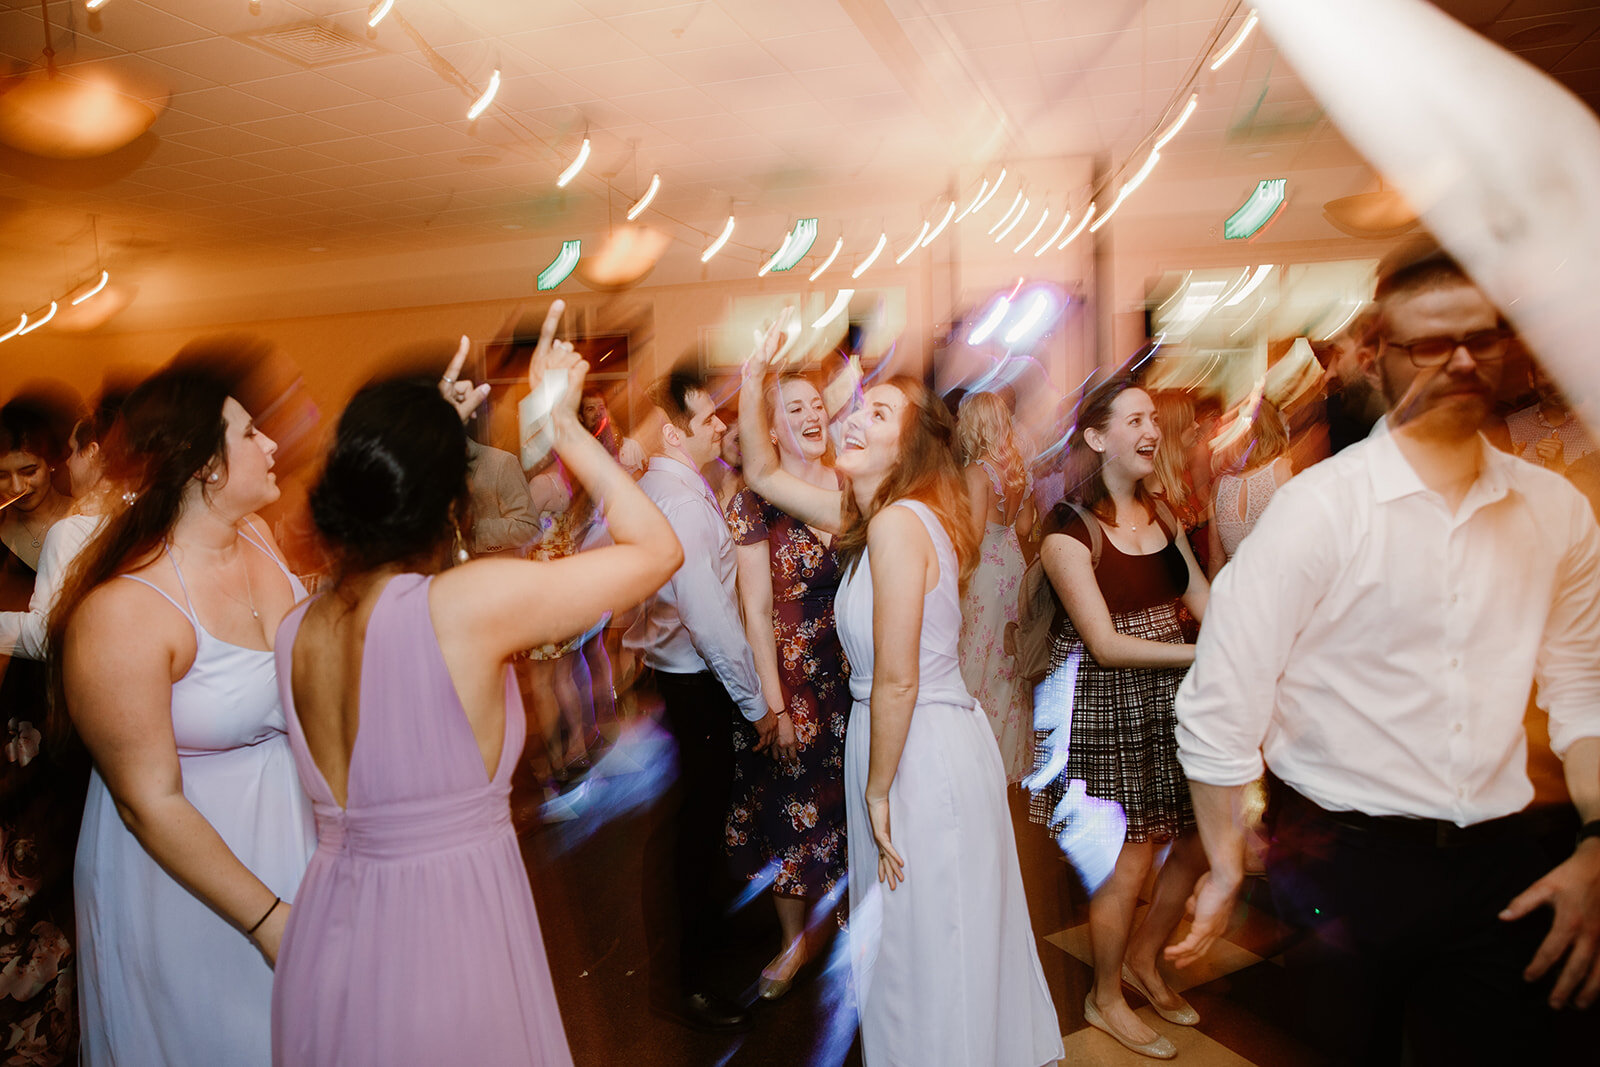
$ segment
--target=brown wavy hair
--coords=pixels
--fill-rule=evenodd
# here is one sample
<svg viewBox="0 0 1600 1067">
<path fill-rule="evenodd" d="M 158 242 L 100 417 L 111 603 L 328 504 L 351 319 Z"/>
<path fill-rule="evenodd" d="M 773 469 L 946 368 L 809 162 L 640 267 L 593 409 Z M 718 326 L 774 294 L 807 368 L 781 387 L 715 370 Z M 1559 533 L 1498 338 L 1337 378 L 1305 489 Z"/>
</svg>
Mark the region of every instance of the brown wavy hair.
<svg viewBox="0 0 1600 1067">
<path fill-rule="evenodd" d="M 957 451 L 955 424 L 946 405 L 920 379 L 898 375 L 881 384 L 893 385 L 908 401 L 902 415 L 899 457 L 878 489 L 866 511 L 862 511 L 847 488 L 843 496 L 843 530 L 836 543 L 846 570 L 852 570 L 866 549 L 868 524 L 880 510 L 902 499 L 916 499 L 932 509 L 952 541 L 958 561 L 959 583 L 962 588 L 978 564 L 980 539 L 970 520 L 968 496 Z"/>
<path fill-rule="evenodd" d="M 1115 508 L 1105 483 L 1102 470 L 1104 457 L 1089 446 L 1084 432 L 1091 428 L 1103 433 L 1108 430 L 1112 417 L 1112 406 L 1123 393 L 1134 389 L 1145 391 L 1139 379 L 1119 373 L 1088 390 L 1078 405 L 1069 442 L 1068 477 L 1066 495 L 1108 525 L 1116 526 Z M 1155 514 L 1154 498 L 1141 479 L 1135 488 L 1135 497 L 1153 518 Z"/>
</svg>

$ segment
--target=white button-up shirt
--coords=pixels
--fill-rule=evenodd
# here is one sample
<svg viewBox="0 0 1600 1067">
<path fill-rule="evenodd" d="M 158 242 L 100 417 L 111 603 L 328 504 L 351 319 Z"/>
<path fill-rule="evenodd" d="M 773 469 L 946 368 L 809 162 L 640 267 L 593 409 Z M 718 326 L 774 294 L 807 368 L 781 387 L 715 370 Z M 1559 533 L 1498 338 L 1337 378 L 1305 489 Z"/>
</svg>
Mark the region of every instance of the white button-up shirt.
<svg viewBox="0 0 1600 1067">
<path fill-rule="evenodd" d="M 624 637 L 624 646 L 638 650 L 648 667 L 668 673 L 689 674 L 711 670 L 750 722 L 758 721 L 768 713 L 736 600 L 736 551 L 722 512 L 703 477 L 677 458 L 652 456 L 638 486 L 662 511 L 681 543 L 685 563 L 645 604 L 643 612 Z"/>
<path fill-rule="evenodd" d="M 1516 812 L 1532 799 L 1522 721 L 1531 684 L 1537 680 L 1539 704 L 1549 713 L 1552 748 L 1560 755 L 1576 739 L 1600 735 L 1600 533 L 1587 502 L 1558 475 L 1482 444 L 1482 471 L 1455 513 L 1419 479 L 1390 434 L 1382 431 L 1287 482 L 1213 586 L 1193 666 L 1177 696 L 1179 759 L 1191 780 L 1225 786 L 1249 783 L 1267 766 L 1284 782 L 1326 809 L 1441 819 L 1466 825 Z"/>
</svg>

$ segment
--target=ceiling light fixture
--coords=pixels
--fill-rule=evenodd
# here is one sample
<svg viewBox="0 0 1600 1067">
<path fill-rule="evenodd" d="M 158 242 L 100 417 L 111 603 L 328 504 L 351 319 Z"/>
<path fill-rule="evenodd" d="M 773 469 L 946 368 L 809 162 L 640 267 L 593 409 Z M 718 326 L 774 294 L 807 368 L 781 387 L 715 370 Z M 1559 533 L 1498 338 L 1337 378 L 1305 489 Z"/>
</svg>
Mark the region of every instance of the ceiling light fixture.
<svg viewBox="0 0 1600 1067">
<path fill-rule="evenodd" d="M 793 229 L 787 234 L 781 247 L 768 262 L 762 273 L 768 270 L 787 271 L 798 265 L 799 261 L 809 252 L 815 241 L 818 228 L 818 218 L 799 219 Z"/>
<path fill-rule="evenodd" d="M 1057 229 L 1034 253 L 1035 258 L 1041 256 L 1062 236 L 1073 217 L 1069 210 L 1064 215 Z"/>
<path fill-rule="evenodd" d="M 1237 306 L 1247 298 L 1258 288 L 1273 269 L 1273 264 L 1265 264 L 1257 267 L 1247 283 L 1235 294 L 1222 306 L 1229 307 Z"/>
<path fill-rule="evenodd" d="M 1209 69 L 1214 72 L 1221 68 L 1238 50 L 1249 36 L 1258 22 L 1258 16 L 1255 10 L 1251 9 L 1250 13 L 1237 33 L 1216 57 L 1210 65 Z"/>
<path fill-rule="evenodd" d="M 25 312 L 20 317 L 19 323 L 8 332 L 0 336 L 0 344 L 21 333 L 26 328 L 28 320 Z"/>
<path fill-rule="evenodd" d="M 1023 219 L 1031 206 L 1031 200 L 1024 199 L 1021 208 L 1014 216 L 1011 221 L 995 238 L 995 243 L 999 244 L 1010 234 Z"/>
<path fill-rule="evenodd" d="M 1078 224 L 1057 247 L 1058 251 L 1066 248 L 1079 236 L 1095 217 L 1097 208 L 1092 202 L 1087 209 L 1084 217 Z"/>
<path fill-rule="evenodd" d="M 657 173 L 652 175 L 652 179 L 646 191 L 627 213 L 626 218 L 630 221 L 635 220 L 650 204 L 659 190 L 661 185 L 660 175 Z"/>
<path fill-rule="evenodd" d="M 1154 149 L 1134 177 L 1122 186 L 1109 210 L 1089 227 L 1091 233 L 1096 232 L 1112 217 L 1131 193 L 1143 183 L 1159 160 L 1161 154 Z"/>
<path fill-rule="evenodd" d="M 1019 190 L 1011 205 L 1003 215 L 986 231 L 988 235 L 992 235 L 1005 224 L 1012 214 L 1023 201 L 1023 190 Z"/>
<path fill-rule="evenodd" d="M 591 142 L 586 136 L 583 140 L 577 156 L 571 164 L 561 173 L 556 183 L 558 187 L 565 187 L 582 169 L 589 158 L 591 150 Z"/>
<path fill-rule="evenodd" d="M 930 228 L 929 222 L 924 220 L 920 231 L 907 248 L 895 260 L 896 265 L 902 264 L 922 243 Z"/>
<path fill-rule="evenodd" d="M 706 263 L 722 249 L 733 233 L 735 226 L 735 217 L 730 214 L 720 235 L 706 248 L 701 257 L 701 263 Z"/>
<path fill-rule="evenodd" d="M 1286 178 L 1261 180 L 1246 200 L 1226 221 L 1224 227 L 1224 239 L 1245 239 L 1253 237 L 1279 212 L 1285 202 Z"/>
<path fill-rule="evenodd" d="M 832 251 L 822 264 L 810 275 L 808 280 L 813 282 L 830 267 L 842 249 L 843 241 L 842 236 L 836 240 L 836 243 Z"/>
<path fill-rule="evenodd" d="M 852 278 L 857 279 L 871 266 L 882 252 L 887 242 L 887 233 L 880 233 L 880 236 L 872 251 L 852 272 Z"/>
<path fill-rule="evenodd" d="M 1000 296 L 989 313 L 969 334 L 967 340 L 968 344 L 974 346 L 984 343 L 1004 319 L 1010 307 L 1010 299 L 1006 296 Z"/>
<path fill-rule="evenodd" d="M 1020 253 L 1022 249 L 1032 242 L 1047 220 L 1049 216 L 1049 210 L 1047 205 L 1033 229 L 1027 235 L 1014 249 L 1014 253 Z"/>
<path fill-rule="evenodd" d="M 812 328 L 820 330 L 832 322 L 847 308 L 848 304 L 854 293 L 854 289 L 841 288 L 829 308 L 812 324 Z"/>
<path fill-rule="evenodd" d="M 988 179 L 984 178 L 979 189 L 967 206 L 961 213 L 960 218 L 964 218 L 974 210 L 983 198 L 989 186 Z"/>
<path fill-rule="evenodd" d="M 71 306 L 77 306 L 91 298 L 100 292 L 107 284 L 109 277 L 108 271 L 103 269 L 99 280 L 91 289 L 79 296 L 71 300 Z"/>
<path fill-rule="evenodd" d="M 954 217 L 955 205 L 953 199 L 947 208 L 946 213 L 938 224 L 921 242 L 923 247 L 928 247 L 944 230 Z"/>
<path fill-rule="evenodd" d="M 771 271 L 779 260 L 788 250 L 794 238 L 793 231 L 788 231 L 785 235 L 779 249 L 758 269 L 757 277 L 763 277 Z"/>
<path fill-rule="evenodd" d="M 1158 151 L 1171 141 L 1187 122 L 1197 108 L 1198 104 L 1198 92 L 1192 94 L 1178 117 L 1154 143 L 1153 148 Z"/>
<path fill-rule="evenodd" d="M 475 121 L 487 108 L 497 94 L 501 80 L 501 72 L 496 68 L 492 73 L 487 87 L 482 94 L 468 110 L 466 118 L 470 121 Z"/>
<path fill-rule="evenodd" d="M 580 259 L 581 249 L 581 240 L 564 240 L 559 252 L 547 267 L 539 273 L 536 279 L 536 286 L 539 291 L 546 291 L 557 287 L 570 275 Z"/>
<path fill-rule="evenodd" d="M 46 324 L 53 319 L 58 309 L 58 305 L 56 301 L 52 301 L 48 310 L 42 318 L 36 321 L 26 323 L 19 331 L 20 335 L 25 335 L 30 333 Z"/>
<path fill-rule="evenodd" d="M 989 193 L 976 203 L 970 210 L 974 212 L 982 210 L 998 191 L 1007 176 L 1007 170 L 1003 168 L 996 180 L 994 186 L 990 189 Z"/>
<path fill-rule="evenodd" d="M 396 0 L 379 0 L 370 7 L 371 14 L 367 24 L 369 28 L 375 28 L 390 13 Z M 94 0 L 90 0 L 92 8 Z"/>
</svg>

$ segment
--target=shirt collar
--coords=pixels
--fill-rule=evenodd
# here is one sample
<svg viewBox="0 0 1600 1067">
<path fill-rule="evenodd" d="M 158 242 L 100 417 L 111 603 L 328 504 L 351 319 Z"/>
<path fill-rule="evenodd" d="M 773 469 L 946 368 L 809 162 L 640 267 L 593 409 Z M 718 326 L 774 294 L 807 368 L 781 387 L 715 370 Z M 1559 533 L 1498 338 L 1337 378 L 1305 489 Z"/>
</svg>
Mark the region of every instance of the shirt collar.
<svg viewBox="0 0 1600 1067">
<path fill-rule="evenodd" d="M 648 461 L 647 470 L 660 472 L 687 486 L 709 494 L 710 488 L 704 477 L 690 465 L 675 457 L 661 454 L 652 454 Z"/>
<path fill-rule="evenodd" d="M 1427 488 L 1399 448 L 1386 415 L 1377 421 L 1368 437 L 1367 459 L 1377 504 L 1385 503 L 1416 493 L 1428 492 Z M 1497 449 L 1480 433 L 1477 437 L 1481 455 L 1479 475 L 1463 504 L 1462 515 L 1475 508 L 1467 506 L 1491 502 L 1505 495 L 1512 487 L 1512 471 L 1510 464 L 1521 461 Z"/>
</svg>

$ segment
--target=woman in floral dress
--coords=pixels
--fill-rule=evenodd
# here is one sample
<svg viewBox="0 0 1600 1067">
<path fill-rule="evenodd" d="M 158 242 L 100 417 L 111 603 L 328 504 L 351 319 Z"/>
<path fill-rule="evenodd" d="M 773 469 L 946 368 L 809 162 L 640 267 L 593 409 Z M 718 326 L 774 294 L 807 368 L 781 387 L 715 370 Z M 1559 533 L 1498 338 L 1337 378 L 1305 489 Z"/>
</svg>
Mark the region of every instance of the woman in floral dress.
<svg viewBox="0 0 1600 1067">
<path fill-rule="evenodd" d="M 1025 569 L 1019 538 L 1029 535 L 1031 524 L 1029 458 L 1012 426 L 1012 416 L 1004 401 L 994 393 L 982 392 L 966 396 L 960 405 L 957 430 L 974 526 L 983 531 L 979 566 L 962 594 L 962 625 L 958 651 L 962 680 L 987 714 L 1001 753 L 1008 783 L 1018 783 L 1033 769 L 1032 691 L 1016 674 L 1014 656 L 1004 648 L 1004 630 L 1018 619 L 1018 591 Z"/>
<path fill-rule="evenodd" d="M 809 956 L 805 936 L 808 911 L 832 895 L 846 868 L 844 791 L 842 781 L 845 728 L 849 710 L 848 667 L 834 626 L 833 599 L 842 574 L 830 537 L 792 518 L 747 488 L 734 496 L 726 516 L 738 548 L 738 586 L 747 632 L 769 706 L 781 707 L 777 737 L 769 751 L 755 751 L 757 734 L 749 727 L 735 732 L 736 762 L 734 797 L 727 824 L 727 844 L 736 869 L 752 880 L 769 878 L 783 936 L 783 947 L 762 973 L 758 991 L 766 1000 L 782 997 Z M 783 467 L 798 477 L 832 490 L 838 483 L 828 462 L 827 415 L 818 389 L 803 376 L 785 376 L 766 400 L 783 408 L 783 417 L 769 420 Z"/>
</svg>

